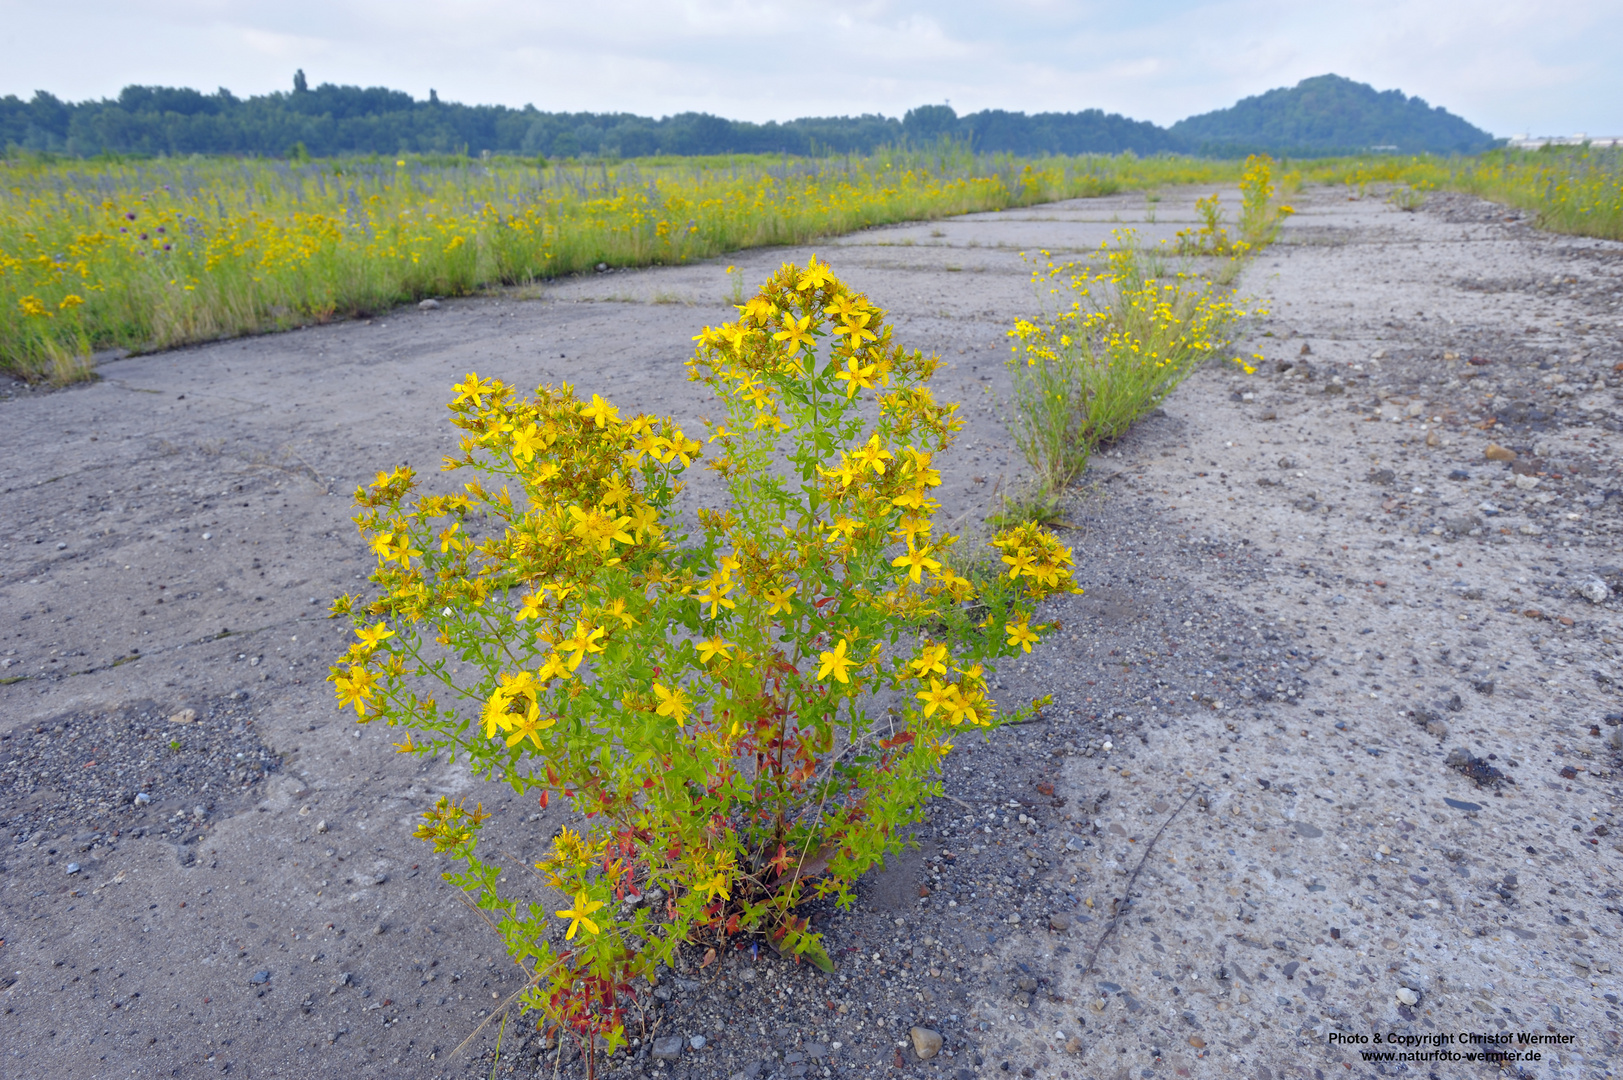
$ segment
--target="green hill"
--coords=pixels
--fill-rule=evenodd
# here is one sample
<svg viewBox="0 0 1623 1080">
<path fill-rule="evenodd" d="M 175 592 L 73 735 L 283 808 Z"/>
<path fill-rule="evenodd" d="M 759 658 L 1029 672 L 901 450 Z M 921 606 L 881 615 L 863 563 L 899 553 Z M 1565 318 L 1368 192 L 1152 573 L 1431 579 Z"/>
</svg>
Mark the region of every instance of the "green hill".
<svg viewBox="0 0 1623 1080">
<path fill-rule="evenodd" d="M 1384 91 L 1332 74 L 1303 79 L 1295 88 L 1282 88 L 1244 99 L 1232 107 L 1190 117 L 1171 125 L 1170 134 L 1189 152 L 1207 156 L 1232 156 L 1254 152 L 1306 156 L 1364 152 L 1374 148 L 1389 148 L 1397 152 L 1476 153 L 1494 145 L 1493 136 L 1457 116 L 1397 90 Z"/>
</svg>

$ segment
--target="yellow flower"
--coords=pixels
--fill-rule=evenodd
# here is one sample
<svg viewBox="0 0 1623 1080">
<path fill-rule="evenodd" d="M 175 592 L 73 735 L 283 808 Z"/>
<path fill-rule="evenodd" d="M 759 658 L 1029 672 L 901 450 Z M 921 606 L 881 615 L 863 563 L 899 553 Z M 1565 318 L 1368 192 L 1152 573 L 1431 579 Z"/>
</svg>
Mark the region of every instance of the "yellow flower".
<svg viewBox="0 0 1623 1080">
<path fill-rule="evenodd" d="M 770 588 L 765 591 L 765 599 L 770 603 L 768 615 L 788 614 L 791 610 L 791 601 L 798 587 L 792 584 L 782 588 Z"/>
<path fill-rule="evenodd" d="M 723 659 L 729 659 L 730 655 L 727 651 L 735 645 L 724 640 L 718 636 L 714 638 L 700 641 L 697 647 L 700 657 L 701 663 L 708 664 L 717 654 Z"/>
<path fill-rule="evenodd" d="M 890 561 L 892 566 L 905 566 L 909 578 L 915 583 L 920 583 L 922 571 L 927 569 L 933 572 L 941 568 L 940 561 L 929 558 L 931 547 L 927 546 L 921 549 L 910 549 L 904 554 Z"/>
<path fill-rule="evenodd" d="M 815 254 L 809 260 L 807 268 L 800 277 L 796 287 L 798 291 L 805 291 L 822 287 L 832 280 L 832 275 L 827 265 L 818 263 Z"/>
<path fill-rule="evenodd" d="M 894 455 L 879 442 L 879 435 L 875 433 L 857 455 L 859 470 L 863 467 L 871 467 L 876 475 L 883 475 L 885 468 L 884 461 L 894 460 Z"/>
<path fill-rule="evenodd" d="M 718 895 L 722 899 L 730 899 L 730 892 L 728 886 L 728 879 L 725 873 L 718 871 L 712 878 L 699 884 L 697 888 L 705 893 L 707 902 L 715 899 Z"/>
<path fill-rule="evenodd" d="M 334 679 L 338 697 L 342 706 L 353 705 L 358 715 L 364 718 L 366 706 L 375 693 L 374 685 L 376 677 L 367 669 L 357 665 L 350 668 L 346 676 L 340 676 Z"/>
<path fill-rule="evenodd" d="M 841 325 L 834 333 L 849 336 L 850 340 L 849 344 L 852 349 L 857 349 L 866 341 L 876 340 L 876 335 L 866 327 L 872 319 L 872 312 L 853 312 L 845 315 Z"/>
<path fill-rule="evenodd" d="M 390 637 L 394 636 L 394 632 L 388 629 L 386 623 L 380 621 L 370 628 L 360 628 L 355 632 L 368 652 L 376 648 L 382 641 Z"/>
<path fill-rule="evenodd" d="M 600 429 L 604 428 L 606 423 L 619 423 L 618 409 L 611 406 L 597 394 L 593 394 L 591 405 L 582 409 L 580 415 L 584 418 L 593 420 L 595 427 Z"/>
<path fill-rule="evenodd" d="M 812 345 L 813 337 L 809 330 L 812 316 L 803 316 L 797 320 L 793 315 L 786 315 L 783 320 L 783 330 L 774 334 L 774 340 L 785 342 L 791 355 L 799 352 L 801 348 Z"/>
<path fill-rule="evenodd" d="M 820 681 L 826 680 L 831 676 L 840 683 L 849 683 L 847 671 L 853 663 L 847 656 L 848 642 L 842 638 L 833 651 L 824 651 L 819 654 L 820 665 L 816 678 Z"/>
<path fill-rule="evenodd" d="M 471 401 L 475 408 L 483 408 L 483 397 L 494 392 L 501 384 L 496 380 L 486 383 L 482 382 L 476 373 L 470 373 L 462 384 L 453 384 L 453 389 L 457 394 L 452 407 Z"/>
<path fill-rule="evenodd" d="M 922 678 L 931 673 L 945 674 L 945 668 L 942 662 L 947 658 L 948 651 L 945 647 L 937 644 L 929 644 L 922 649 L 920 655 L 910 662 L 915 677 Z"/>
<path fill-rule="evenodd" d="M 709 583 L 708 590 L 697 597 L 702 606 L 708 603 L 711 607 L 709 618 L 718 618 L 722 606 L 731 609 L 737 608 L 735 602 L 727 598 L 726 594 L 733 590 L 736 585 L 727 581 L 725 575 Z"/>
<path fill-rule="evenodd" d="M 958 686 L 951 684 L 942 684 L 938 679 L 930 678 L 930 685 L 927 690 L 916 693 L 916 697 L 924 703 L 924 715 L 928 717 L 938 710 L 945 708 L 950 712 L 958 694 Z"/>
<path fill-rule="evenodd" d="M 681 688 L 669 689 L 656 682 L 653 686 L 654 692 L 661 702 L 656 708 L 656 714 L 674 719 L 679 727 L 683 725 L 690 710 L 690 702 L 685 692 Z"/>
<path fill-rule="evenodd" d="M 571 920 L 566 935 L 566 940 L 572 940 L 579 927 L 583 926 L 594 935 L 600 932 L 598 924 L 587 916 L 605 906 L 604 902 L 591 900 L 582 892 L 575 895 L 573 907 L 557 911 L 556 915 Z"/>
<path fill-rule="evenodd" d="M 1028 620 L 1024 620 L 1019 623 L 1006 623 L 1004 629 L 1009 636 L 1008 645 L 1018 645 L 1028 654 L 1032 651 L 1031 646 L 1039 641 L 1038 635 L 1030 629 Z"/>
<path fill-rule="evenodd" d="M 859 389 L 873 389 L 873 377 L 877 370 L 877 364 L 862 365 L 856 357 L 852 356 L 847 359 L 846 368 L 836 373 L 836 378 L 845 382 L 848 400 L 854 397 Z"/>
<path fill-rule="evenodd" d="M 569 653 L 569 667 L 571 671 L 576 670 L 587 655 L 601 653 L 605 646 L 597 641 L 606 634 L 602 627 L 594 627 L 589 630 L 584 622 L 577 620 L 574 634 L 559 644 L 557 651 L 561 653 Z"/>
</svg>

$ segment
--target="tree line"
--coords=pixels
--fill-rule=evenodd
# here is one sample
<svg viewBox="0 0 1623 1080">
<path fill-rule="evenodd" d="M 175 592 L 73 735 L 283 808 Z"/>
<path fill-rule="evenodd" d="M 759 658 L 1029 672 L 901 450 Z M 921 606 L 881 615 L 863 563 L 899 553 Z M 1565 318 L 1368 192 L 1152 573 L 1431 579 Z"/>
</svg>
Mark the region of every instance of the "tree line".
<svg viewBox="0 0 1623 1080">
<path fill-rule="evenodd" d="M 1338 84 L 1377 92 L 1331 75 L 1337 85 L 1312 87 L 1304 105 L 1300 90 L 1279 90 L 1228 109 L 1183 121 L 1169 129 L 1096 109 L 1032 114 L 991 109 L 960 116 L 945 104 L 916 107 L 899 119 L 873 114 L 755 123 L 690 112 L 656 119 L 628 113 L 557 112 L 441 101 L 432 89 L 426 100 L 383 87 L 308 85 L 301 69 L 291 91 L 240 98 L 223 88 L 210 95 L 188 88 L 128 85 L 116 98 L 72 103 L 40 90 L 27 100 L 14 95 L 0 98 L 0 147 L 74 156 L 225 154 L 268 157 L 312 155 L 497 153 L 552 158 L 767 153 L 806 155 L 868 153 L 887 145 L 932 143 L 945 136 L 966 142 L 978 151 L 1041 154 L 1201 152 L 1216 157 L 1281 147 L 1281 135 L 1294 153 L 1311 153 L 1314 140 L 1335 149 L 1364 149 L 1383 140 L 1410 149 L 1457 150 L 1491 138 L 1463 121 L 1395 91 L 1376 98 L 1372 116 L 1369 98 Z"/>
</svg>

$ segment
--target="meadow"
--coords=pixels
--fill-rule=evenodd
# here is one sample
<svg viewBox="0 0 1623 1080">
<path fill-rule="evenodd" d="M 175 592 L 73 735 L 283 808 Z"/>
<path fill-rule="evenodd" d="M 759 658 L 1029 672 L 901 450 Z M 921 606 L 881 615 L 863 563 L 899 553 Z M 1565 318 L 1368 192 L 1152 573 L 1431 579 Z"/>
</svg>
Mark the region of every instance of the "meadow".
<svg viewBox="0 0 1623 1080">
<path fill-rule="evenodd" d="M 0 167 L 0 367 L 31 378 L 71 379 L 83 371 L 83 356 L 102 348 L 151 349 L 364 314 L 424 297 L 463 295 L 494 284 L 518 284 L 607 267 L 673 264 L 763 245 L 789 244 L 891 222 L 928 219 L 1142 187 L 1231 180 L 1238 172 L 1230 163 L 1106 156 L 1028 160 L 968 153 L 952 147 L 837 159 L 750 157 L 660 159 L 541 168 L 521 160 L 349 159 L 302 163 L 196 158 L 121 163 L 6 161 Z"/>
<path fill-rule="evenodd" d="M 90 353 L 110 347 L 145 350 L 362 315 L 425 297 L 464 295 L 492 285 L 527 283 L 595 268 L 681 263 L 762 245 L 792 244 L 872 226 L 1132 190 L 1237 182 L 1243 163 L 1168 156 L 1107 155 L 1024 159 L 946 146 L 839 158 L 751 156 L 672 158 L 544 166 L 523 159 L 355 158 L 301 162 L 199 158 L 116 161 L 44 160 L 14 155 L 0 161 L 0 371 L 64 382 L 88 375 Z M 1301 183 L 1402 186 L 1411 202 L 1438 188 L 1466 191 L 1534 211 L 1545 228 L 1623 239 L 1623 175 L 1616 152 L 1492 153 L 1473 159 L 1407 158 L 1336 159 L 1301 163 L 1279 175 L 1285 193 Z"/>
</svg>

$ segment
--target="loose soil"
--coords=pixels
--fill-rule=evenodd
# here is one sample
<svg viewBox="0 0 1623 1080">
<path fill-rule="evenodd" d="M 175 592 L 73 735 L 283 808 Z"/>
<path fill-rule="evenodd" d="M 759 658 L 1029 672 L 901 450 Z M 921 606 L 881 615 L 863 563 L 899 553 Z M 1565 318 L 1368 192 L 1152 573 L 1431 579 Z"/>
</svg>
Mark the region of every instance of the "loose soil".
<svg viewBox="0 0 1623 1080">
<path fill-rule="evenodd" d="M 1063 629 L 996 678 L 1005 706 L 1053 693 L 1038 722 L 961 742 L 917 846 L 862 883 L 854 910 L 814 912 L 838 967 L 832 977 L 749 949 L 666 973 L 607 1075 L 1060 1077 L 1464 1075 L 1467 1062 L 1373 1063 L 1360 1056 L 1402 1035 L 1571 1036 L 1510 1067 L 1531 1076 L 1612 1077 L 1618 1065 L 1620 668 L 1619 381 L 1623 245 L 1540 234 L 1502 207 L 1437 195 L 1417 214 L 1327 188 L 1303 193 L 1281 241 L 1252 264 L 1239 286 L 1262 307 L 1240 351 L 1262 355 L 1257 374 L 1211 364 L 1095 463 L 1066 503 L 1084 594 L 1049 606 Z M 521 982 L 493 936 L 439 878 L 445 865 L 409 833 L 439 795 L 469 796 L 494 809 L 511 888 L 551 901 L 523 875 L 564 819 L 449 765 L 395 755 L 388 731 L 354 725 L 322 681 L 345 636 L 323 609 L 369 571 L 347 495 L 376 472 L 406 462 L 427 473 L 456 442 L 442 411 L 450 383 L 471 369 L 523 385 L 559 381 L 692 424 L 710 407 L 682 370 L 695 333 L 730 316 L 721 263 L 587 277 L 358 322 L 105 362 L 94 385 L 0 401 L 0 823 L 0 998 L 6 1075 L 459 1077 L 585 1073 L 517 1020 L 470 1035 Z M 1022 474 L 1005 428 L 1007 327 L 1039 310 L 1021 251 L 1084 256 L 1126 224 L 1153 241 L 1194 223 L 1195 190 L 1082 201 L 863 232 L 814 249 L 893 315 L 902 339 L 946 358 L 936 393 L 965 403 L 966 428 L 943 468 L 946 512 L 973 536 Z M 747 281 L 812 248 L 739 254 Z M 940 1032 L 941 1053 L 920 1061 L 911 1028 Z M 651 1056 L 654 1037 L 682 1036 L 675 1061 Z"/>
</svg>

